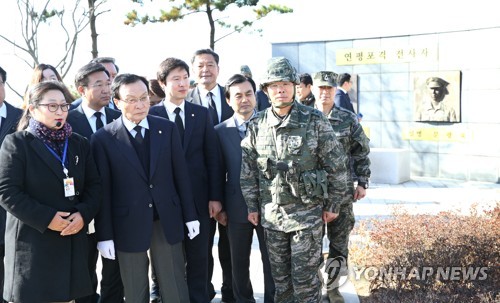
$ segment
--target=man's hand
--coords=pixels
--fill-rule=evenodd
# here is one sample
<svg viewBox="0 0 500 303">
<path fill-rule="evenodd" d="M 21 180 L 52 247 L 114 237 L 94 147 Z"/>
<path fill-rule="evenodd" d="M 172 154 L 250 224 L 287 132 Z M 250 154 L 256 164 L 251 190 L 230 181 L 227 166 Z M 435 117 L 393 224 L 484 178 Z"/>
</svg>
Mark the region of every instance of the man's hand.
<svg viewBox="0 0 500 303">
<path fill-rule="evenodd" d="M 200 224 L 198 220 L 194 220 L 196 221 L 192 221 L 185 223 L 187 227 L 188 231 L 188 236 L 191 240 L 199 234 Z"/>
<path fill-rule="evenodd" d="M 225 211 L 221 211 L 215 218 L 218 222 L 224 226 L 227 226 L 227 213 Z"/>
<path fill-rule="evenodd" d="M 354 196 L 354 200 L 359 200 L 363 199 L 366 195 L 366 189 L 361 186 L 357 186 L 355 190 Z"/>
<path fill-rule="evenodd" d="M 253 213 L 249 213 L 247 218 L 249 219 L 247 220 L 255 226 L 257 226 L 259 223 L 259 216 L 258 212 L 251 212 Z"/>
<path fill-rule="evenodd" d="M 220 201 L 209 201 L 209 205 L 208 210 L 209 208 L 209 214 L 210 218 L 214 218 L 215 219 L 218 214 L 222 209 L 222 205 Z"/>
<path fill-rule="evenodd" d="M 330 212 L 326 211 L 323 211 L 323 213 L 322 218 L 325 223 L 328 223 L 334 220 L 338 217 L 339 214 L 337 213 Z"/>
<path fill-rule="evenodd" d="M 99 241 L 97 244 L 97 248 L 103 257 L 108 259 L 115 260 L 115 254 L 114 241 L 112 240 L 108 240 L 104 241 Z"/>
</svg>

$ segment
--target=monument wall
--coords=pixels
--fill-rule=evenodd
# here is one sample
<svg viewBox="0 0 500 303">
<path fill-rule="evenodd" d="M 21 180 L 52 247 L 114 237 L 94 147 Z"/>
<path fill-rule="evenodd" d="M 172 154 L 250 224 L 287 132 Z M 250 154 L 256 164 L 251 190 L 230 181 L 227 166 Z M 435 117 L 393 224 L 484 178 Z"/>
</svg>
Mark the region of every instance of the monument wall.
<svg viewBox="0 0 500 303">
<path fill-rule="evenodd" d="M 346 40 L 273 43 L 272 56 L 284 56 L 290 59 L 300 73 L 326 70 L 341 73 L 346 72 L 357 76 L 357 110 L 363 114 L 362 124 L 369 135 L 371 148 L 394 149 L 403 149 L 410 152 L 410 166 L 411 176 L 422 176 L 477 181 L 500 182 L 500 45 L 494 41 L 500 36 L 500 28 L 483 29 L 430 34 Z M 459 117 L 459 122 L 427 121 L 418 121 L 415 114 L 418 94 L 417 84 L 422 82 L 422 75 L 446 75 L 450 73 L 459 77 L 450 81 L 449 90 L 453 91 Z"/>
</svg>

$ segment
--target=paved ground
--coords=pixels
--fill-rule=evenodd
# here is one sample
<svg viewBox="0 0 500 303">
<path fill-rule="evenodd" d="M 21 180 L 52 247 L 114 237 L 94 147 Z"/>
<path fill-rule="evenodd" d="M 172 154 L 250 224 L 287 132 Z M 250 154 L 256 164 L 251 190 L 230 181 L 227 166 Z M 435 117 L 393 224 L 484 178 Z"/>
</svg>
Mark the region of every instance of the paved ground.
<svg viewBox="0 0 500 303">
<path fill-rule="evenodd" d="M 477 202 L 479 208 L 491 208 L 496 202 L 500 202 L 500 184 L 424 178 L 413 178 L 412 180 L 398 185 L 380 184 L 371 184 L 366 198 L 354 204 L 354 210 L 357 221 L 374 217 L 383 218 L 391 215 L 394 207 L 402 207 L 412 213 L 418 214 L 425 213 L 434 214 L 444 210 L 457 210 L 466 214 L 472 205 Z M 263 285 L 262 270 L 259 251 L 256 237 L 254 237 L 251 260 L 251 277 L 255 294 L 256 302 L 263 302 Z M 352 283 L 348 281 L 341 286 L 340 290 L 345 299 L 346 303 L 358 303 L 359 299 Z M 216 262 L 213 281 L 216 288 L 220 288 L 221 282 L 221 271 Z M 219 292 L 213 302 L 221 302 Z M 217 253 L 216 246 L 214 248 L 214 257 Z"/>
<path fill-rule="evenodd" d="M 382 219 L 391 215 L 394 207 L 402 207 L 413 213 L 425 213 L 434 214 L 444 210 L 458 210 L 466 214 L 472 204 L 477 203 L 479 208 L 491 208 L 496 202 L 500 202 L 500 184 L 424 178 L 413 178 L 412 180 L 398 185 L 380 184 L 371 184 L 366 198 L 354 204 L 354 210 L 357 221 L 375 217 Z M 251 254 L 251 276 L 256 302 L 263 302 L 263 284 L 262 269 L 257 239 L 255 236 Z M 348 281 L 341 286 L 340 290 L 345 299 L 346 303 L 360 303 L 352 282 Z M 217 260 L 217 247 L 214 246 L 213 253 L 216 260 L 213 281 L 215 288 L 219 290 L 222 283 L 221 270 Z M 219 291 L 212 302 L 220 302 L 220 294 Z M 327 247 L 326 241 L 323 247 Z"/>
</svg>

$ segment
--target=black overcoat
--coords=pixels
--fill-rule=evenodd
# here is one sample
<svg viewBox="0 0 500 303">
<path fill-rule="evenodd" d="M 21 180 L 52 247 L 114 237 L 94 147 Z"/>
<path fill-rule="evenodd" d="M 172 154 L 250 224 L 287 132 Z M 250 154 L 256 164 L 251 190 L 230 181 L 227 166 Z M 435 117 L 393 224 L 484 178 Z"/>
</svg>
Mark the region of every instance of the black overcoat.
<svg viewBox="0 0 500 303">
<path fill-rule="evenodd" d="M 61 164 L 40 140 L 27 131 L 20 131 L 6 137 L 0 149 L 0 204 L 7 212 L 7 219 L 5 239 L 5 274 L 4 299 L 10 302 L 53 302 L 68 301 L 91 294 L 92 290 L 87 263 L 87 246 L 86 227 L 75 235 L 61 236 L 59 232 L 49 230 L 48 226 L 57 211 L 80 212 L 86 225 L 92 220 L 99 208 L 101 201 L 101 187 L 99 175 L 87 140 L 74 132 L 68 140 L 67 165 L 69 176 L 75 178 L 75 196 L 69 198 L 64 196 L 63 180 L 65 176 Z"/>
</svg>

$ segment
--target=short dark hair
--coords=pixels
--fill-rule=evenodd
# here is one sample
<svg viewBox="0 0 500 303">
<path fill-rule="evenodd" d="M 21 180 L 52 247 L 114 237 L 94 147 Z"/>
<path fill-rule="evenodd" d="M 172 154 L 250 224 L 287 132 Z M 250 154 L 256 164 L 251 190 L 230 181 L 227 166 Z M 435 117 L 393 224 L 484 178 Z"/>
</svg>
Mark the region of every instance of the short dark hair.
<svg viewBox="0 0 500 303">
<path fill-rule="evenodd" d="M 110 57 L 98 57 L 93 59 L 88 63 L 112 63 L 115 67 L 116 71 L 119 72 L 119 67 L 116 65 L 115 60 L 114 58 Z"/>
<path fill-rule="evenodd" d="M 113 99 L 117 99 L 120 100 L 121 98 L 119 94 L 119 90 L 122 85 L 131 84 L 139 81 L 144 83 L 147 89 L 148 94 L 149 96 L 149 85 L 148 81 L 145 77 L 133 74 L 125 73 L 126 74 L 121 74 L 116 77 L 113 82 L 111 87 L 112 95 Z"/>
<path fill-rule="evenodd" d="M 307 86 L 308 85 L 313 85 L 313 81 L 311 75 L 308 73 L 302 73 L 304 74 L 300 74 L 299 79 L 300 79 L 300 83 L 302 83 Z"/>
<path fill-rule="evenodd" d="M 351 79 L 351 75 L 347 73 L 343 73 L 338 76 L 338 80 L 337 82 L 339 86 L 342 86 L 345 82 L 349 82 Z"/>
<path fill-rule="evenodd" d="M 97 72 L 105 72 L 108 76 L 109 78 L 109 73 L 103 65 L 99 63 L 88 63 L 82 67 L 78 70 L 75 76 L 75 88 L 79 89 L 77 88 L 80 86 L 87 86 L 89 83 L 89 75 L 90 75 Z"/>
<path fill-rule="evenodd" d="M 235 74 L 229 78 L 225 85 L 225 95 L 226 99 L 230 99 L 230 88 L 232 85 L 248 82 L 251 84 L 254 94 L 256 91 L 256 85 L 252 78 L 245 76 L 241 74 Z"/>
<path fill-rule="evenodd" d="M 219 55 L 216 53 L 211 49 L 202 49 L 195 51 L 195 52 L 191 60 L 191 64 L 193 64 L 196 57 L 197 56 L 204 54 L 208 54 L 213 56 L 215 60 L 217 65 L 219 64 Z"/>
<path fill-rule="evenodd" d="M 0 76 L 2 76 L 3 83 L 4 82 L 6 82 L 7 75 L 5 70 L 1 67 L 0 68 Z"/>
<path fill-rule="evenodd" d="M 186 70 L 189 77 L 189 66 L 182 60 L 176 58 L 170 57 L 161 62 L 157 72 L 157 80 L 162 83 L 166 83 L 166 79 L 171 71 L 178 68 L 181 68 Z"/>
</svg>

